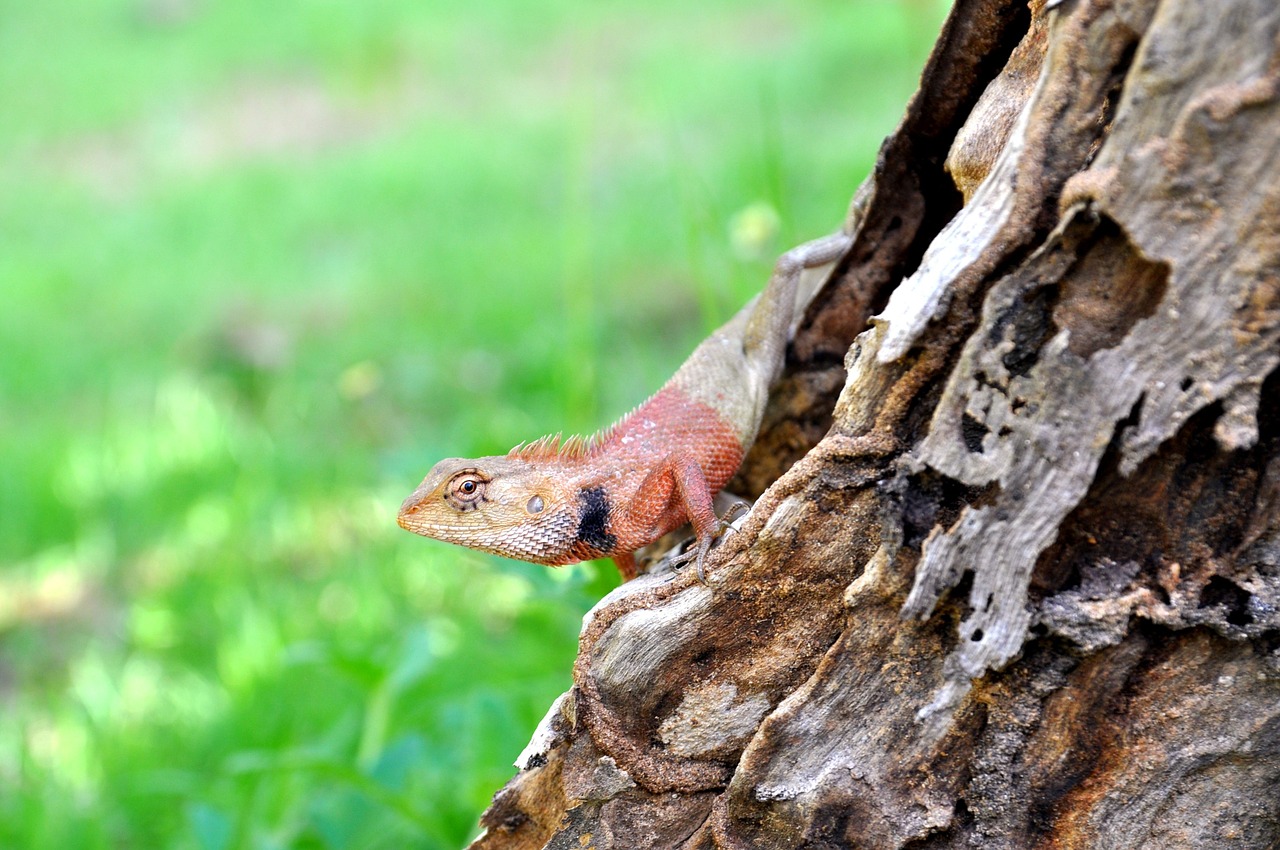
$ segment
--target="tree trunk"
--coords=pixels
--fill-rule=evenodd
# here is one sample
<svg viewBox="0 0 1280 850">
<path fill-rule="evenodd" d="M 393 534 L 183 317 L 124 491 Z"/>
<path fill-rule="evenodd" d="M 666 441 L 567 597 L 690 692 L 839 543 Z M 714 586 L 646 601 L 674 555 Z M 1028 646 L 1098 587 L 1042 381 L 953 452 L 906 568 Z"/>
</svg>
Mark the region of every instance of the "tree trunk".
<svg viewBox="0 0 1280 850">
<path fill-rule="evenodd" d="M 739 484 L 764 495 L 708 561 L 706 587 L 690 572 L 638 578 L 603 599 L 585 621 L 572 690 L 557 701 L 487 814 L 477 848 L 612 848 L 1275 847 L 1280 841 L 1280 345 L 1280 8 L 1274 0 L 1067 0 L 1061 3 L 959 0 L 924 72 L 921 87 L 856 202 L 857 239 L 797 332 L 788 373 Z"/>
</svg>

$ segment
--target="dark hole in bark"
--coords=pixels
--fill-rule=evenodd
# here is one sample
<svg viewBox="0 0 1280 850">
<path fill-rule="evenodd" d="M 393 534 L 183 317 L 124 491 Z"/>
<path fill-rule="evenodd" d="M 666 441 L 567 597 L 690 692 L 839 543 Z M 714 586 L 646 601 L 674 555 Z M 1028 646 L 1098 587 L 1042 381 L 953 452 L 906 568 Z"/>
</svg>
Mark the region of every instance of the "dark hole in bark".
<svg viewBox="0 0 1280 850">
<path fill-rule="evenodd" d="M 1260 400 L 1258 414 L 1258 421 L 1260 437 L 1260 442 L 1266 444 L 1280 436 L 1280 366 L 1272 370 L 1264 379 L 1260 392 Z"/>
<path fill-rule="evenodd" d="M 1072 352 L 1084 358 L 1119 344 L 1138 321 L 1152 315 L 1164 296 L 1170 270 L 1166 263 L 1147 260 L 1134 247 L 1117 223 L 1109 218 L 1101 217 L 1091 234 L 1084 238 L 1078 248 L 1078 260 L 1061 280 L 1062 293 L 1053 311 L 1053 323 L 1070 331 L 1068 346 Z"/>
<path fill-rule="evenodd" d="M 1070 562 L 1063 573 L 1064 577 L 1056 589 L 1063 591 L 1072 590 L 1077 588 L 1081 585 L 1083 576 L 1082 568 L 1083 564 L 1083 559 L 1077 559 Z"/>
<path fill-rule="evenodd" d="M 961 621 L 966 620 L 971 616 L 973 609 L 969 600 L 974 578 L 972 570 L 965 570 L 957 583 L 948 594 L 958 608 L 959 617 Z"/>
<path fill-rule="evenodd" d="M 1108 445 L 1100 461 L 1088 496 L 1073 511 L 1063 523 L 1056 542 L 1042 554 L 1033 573 L 1032 588 L 1033 599 L 1076 588 L 1080 585 L 1085 566 L 1094 562 L 1101 551 L 1118 560 L 1133 559 L 1147 562 L 1151 553 L 1150 544 L 1141 538 L 1128 536 L 1131 520 L 1111 508 L 1116 486 L 1123 488 L 1130 479 L 1119 474 L 1124 433 L 1139 421 L 1145 395 L 1141 395 L 1126 417 L 1117 422 Z M 1158 564 L 1158 556 L 1150 568 L 1155 569 Z"/>
<path fill-rule="evenodd" d="M 966 505 L 977 507 L 991 502 L 999 488 L 997 482 L 980 489 L 968 487 L 954 479 L 931 472 L 910 476 L 903 497 L 902 512 L 904 545 L 918 550 L 935 526 L 951 527 L 958 518 L 961 511 Z"/>
<path fill-rule="evenodd" d="M 990 433 L 989 429 L 983 424 L 965 412 L 962 417 L 961 426 L 962 438 L 968 451 L 972 453 L 983 453 L 983 441 L 986 435 Z"/>
<path fill-rule="evenodd" d="M 1026 375 L 1038 361 L 1040 348 L 1057 330 L 1052 320 L 1053 307 L 1058 297 L 1058 288 L 1054 286 L 1041 286 L 1024 294 L 1021 300 L 1007 315 L 1007 323 L 1002 322 L 997 328 L 1003 332 L 1008 328 L 1007 334 L 1013 343 L 1013 349 L 1002 357 L 1002 362 L 1011 377 Z"/>
<path fill-rule="evenodd" d="M 1198 607 L 1202 609 L 1217 607 L 1224 607 L 1226 620 L 1230 625 L 1241 626 L 1247 625 L 1254 620 L 1248 609 L 1250 594 L 1231 581 L 1220 576 L 1214 576 L 1209 581 L 1201 593 Z"/>
<path fill-rule="evenodd" d="M 1160 604 L 1165 605 L 1175 604 L 1166 589 L 1157 582 L 1151 585 L 1151 593 L 1155 594 L 1157 600 L 1160 600 Z"/>
</svg>

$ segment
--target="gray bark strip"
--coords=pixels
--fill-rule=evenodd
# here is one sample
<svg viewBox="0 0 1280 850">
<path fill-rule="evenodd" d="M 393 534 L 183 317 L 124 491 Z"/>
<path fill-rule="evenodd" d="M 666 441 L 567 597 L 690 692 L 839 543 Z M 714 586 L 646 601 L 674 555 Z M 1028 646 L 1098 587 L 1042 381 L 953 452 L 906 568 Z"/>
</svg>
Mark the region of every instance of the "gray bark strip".
<svg viewBox="0 0 1280 850">
<path fill-rule="evenodd" d="M 1036 559 L 1055 540 L 1058 527 L 1086 492 L 1120 421 L 1136 409 L 1138 422 L 1121 433 L 1121 473 L 1131 472 L 1196 412 L 1243 389 L 1249 406 L 1262 380 L 1277 364 L 1277 326 L 1257 327 L 1261 318 L 1249 305 L 1270 300 L 1280 259 L 1272 231 L 1259 233 L 1260 211 L 1280 205 L 1280 146 L 1256 150 L 1247 140 L 1280 136 L 1280 102 L 1276 100 L 1275 42 L 1280 32 L 1280 6 L 1260 0 L 1226 15 L 1214 4 L 1167 5 L 1140 42 L 1111 131 L 1093 163 L 1064 189 L 1064 221 L 1026 265 L 999 282 L 988 296 L 982 322 L 953 371 L 927 437 L 914 454 L 919 463 L 975 487 L 998 482 L 1000 491 L 991 505 L 966 510 L 955 527 L 928 540 L 905 611 L 924 616 L 966 570 L 974 577 L 969 599 L 974 612 L 963 622 L 948 684 L 925 712 L 953 707 L 972 679 L 1008 662 L 1022 647 L 1032 618 L 1025 596 Z M 1072 310 L 1069 274 L 1088 266 L 1089 285 L 1107 294 L 1112 315 Z M 1046 310 L 1043 346 L 1029 354 L 1012 317 L 1039 298 Z M 1227 448 L 1252 445 L 1257 425 L 1245 419 Z M 1189 186 L 1210 186 L 1231 204 L 1208 203 Z M 1010 351 L 1035 362 L 1010 364 Z"/>
</svg>

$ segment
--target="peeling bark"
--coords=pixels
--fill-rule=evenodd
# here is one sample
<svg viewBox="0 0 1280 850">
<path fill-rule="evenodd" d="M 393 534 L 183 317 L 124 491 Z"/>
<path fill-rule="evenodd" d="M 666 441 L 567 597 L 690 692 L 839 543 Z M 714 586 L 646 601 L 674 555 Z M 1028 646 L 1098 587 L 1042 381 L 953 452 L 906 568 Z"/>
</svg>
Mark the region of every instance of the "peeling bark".
<svg viewBox="0 0 1280 850">
<path fill-rule="evenodd" d="M 1280 275 L 1280 8 L 1271 0 L 1070 0 L 1055 4 L 960 0 L 942 34 L 916 95 L 861 193 L 856 241 L 798 331 L 788 372 L 737 487 L 761 498 L 707 562 L 708 587 L 689 574 L 644 575 L 603 599 L 585 619 L 572 690 L 556 703 L 487 814 L 476 848 L 630 848 L 1273 847 L 1280 843 Z"/>
</svg>

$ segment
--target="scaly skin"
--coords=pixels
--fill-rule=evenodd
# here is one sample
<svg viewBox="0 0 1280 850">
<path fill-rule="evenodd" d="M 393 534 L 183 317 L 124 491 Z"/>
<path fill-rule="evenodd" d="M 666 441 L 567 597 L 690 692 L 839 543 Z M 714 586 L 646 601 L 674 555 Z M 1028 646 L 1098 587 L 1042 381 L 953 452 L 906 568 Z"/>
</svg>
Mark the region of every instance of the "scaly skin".
<svg viewBox="0 0 1280 850">
<path fill-rule="evenodd" d="M 758 430 L 770 387 L 781 370 L 789 334 L 812 293 L 797 298 L 802 271 L 834 263 L 849 245 L 849 237 L 842 232 L 801 246 L 781 256 L 766 291 L 703 342 L 661 390 L 614 426 L 588 440 L 545 438 L 501 456 L 441 460 L 402 505 L 397 521 L 405 529 L 429 537 L 517 559 L 548 565 L 563 565 L 600 557 L 613 557 L 625 580 L 636 575 L 634 552 L 689 521 L 698 543 L 684 559 L 697 561 L 698 572 L 721 526 L 712 506 L 715 495 L 735 473 Z"/>
</svg>

